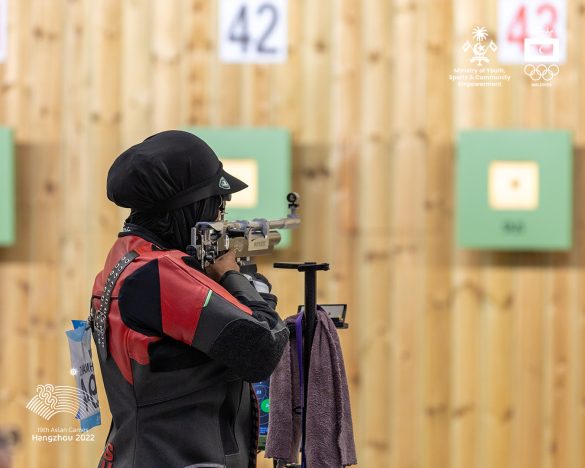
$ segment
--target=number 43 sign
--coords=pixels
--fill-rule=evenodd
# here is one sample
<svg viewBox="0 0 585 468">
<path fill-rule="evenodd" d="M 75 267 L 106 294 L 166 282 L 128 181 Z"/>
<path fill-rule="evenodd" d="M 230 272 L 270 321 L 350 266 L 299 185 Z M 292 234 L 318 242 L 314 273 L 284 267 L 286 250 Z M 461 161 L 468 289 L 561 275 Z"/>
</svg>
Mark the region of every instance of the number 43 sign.
<svg viewBox="0 0 585 468">
<path fill-rule="evenodd" d="M 221 0 L 219 15 L 219 28 L 220 56 L 222 61 L 236 63 L 275 63 L 284 62 L 287 57 L 288 40 L 287 35 L 287 0 Z"/>
<path fill-rule="evenodd" d="M 498 25 L 499 59 L 501 63 L 516 64 L 523 64 L 528 62 L 555 63 L 563 63 L 566 59 L 567 37 L 567 0 L 499 0 Z"/>
</svg>

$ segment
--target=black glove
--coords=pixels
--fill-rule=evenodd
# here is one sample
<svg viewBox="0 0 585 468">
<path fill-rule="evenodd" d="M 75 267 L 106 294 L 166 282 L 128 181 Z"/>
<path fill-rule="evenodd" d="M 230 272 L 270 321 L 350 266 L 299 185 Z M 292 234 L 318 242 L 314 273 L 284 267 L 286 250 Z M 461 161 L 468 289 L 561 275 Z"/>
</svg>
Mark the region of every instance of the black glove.
<svg viewBox="0 0 585 468">
<path fill-rule="evenodd" d="M 275 310 L 277 305 L 278 299 L 274 294 L 268 293 L 259 293 L 266 303 L 269 305 L 271 309 Z"/>
</svg>

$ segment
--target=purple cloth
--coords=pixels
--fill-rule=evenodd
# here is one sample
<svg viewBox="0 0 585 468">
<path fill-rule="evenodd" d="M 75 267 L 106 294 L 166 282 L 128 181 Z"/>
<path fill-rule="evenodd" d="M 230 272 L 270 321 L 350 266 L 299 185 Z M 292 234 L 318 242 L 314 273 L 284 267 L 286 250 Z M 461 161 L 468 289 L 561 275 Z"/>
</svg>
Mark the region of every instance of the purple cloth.
<svg viewBox="0 0 585 468">
<path fill-rule="evenodd" d="M 348 387 L 341 347 L 335 326 L 323 310 L 318 309 L 314 340 L 312 345 L 307 400 L 307 429 L 305 451 L 308 468 L 337 468 L 357 464 Z M 301 438 L 300 391 L 299 386 L 298 364 L 294 346 L 287 345 L 282 358 L 270 380 L 270 415 L 265 457 L 283 460 L 289 463 L 298 463 Z M 287 324 L 295 323 L 296 315 L 285 320 Z"/>
</svg>

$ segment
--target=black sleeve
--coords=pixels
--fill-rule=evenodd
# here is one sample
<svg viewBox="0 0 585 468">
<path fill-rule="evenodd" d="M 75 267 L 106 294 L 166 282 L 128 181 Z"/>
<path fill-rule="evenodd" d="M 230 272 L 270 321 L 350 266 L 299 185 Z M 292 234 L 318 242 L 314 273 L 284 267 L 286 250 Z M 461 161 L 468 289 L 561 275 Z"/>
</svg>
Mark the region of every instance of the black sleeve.
<svg viewBox="0 0 585 468">
<path fill-rule="evenodd" d="M 127 326 L 146 335 L 166 336 L 187 344 L 220 362 L 246 381 L 255 382 L 267 379 L 277 366 L 289 336 L 288 329 L 278 315 L 260 295 L 242 274 L 235 272 L 225 277 L 222 286 L 200 272 L 170 258 L 163 257 L 140 268 L 126 278 L 119 293 L 119 305 L 122 319 Z"/>
<path fill-rule="evenodd" d="M 223 326 L 219 334 L 210 330 L 206 334 L 200 325 L 201 332 L 200 336 L 216 336 L 214 343 L 210 348 L 210 356 L 230 365 L 235 372 L 247 381 L 256 382 L 267 379 L 277 366 L 289 337 L 288 329 L 277 313 L 254 288 L 243 275 L 235 271 L 230 271 L 221 278 L 220 285 L 224 288 L 242 304 L 248 307 L 252 312 L 252 316 L 240 316 L 238 320 L 234 320 L 230 308 L 224 298 L 214 294 L 209 304 L 210 312 L 214 314 L 213 327 L 214 331 Z"/>
<path fill-rule="evenodd" d="M 258 320 L 263 321 L 269 324 L 270 328 L 277 326 L 280 319 L 279 315 L 274 310 L 277 301 L 275 295 L 263 293 L 258 293 L 245 276 L 236 271 L 229 271 L 224 274 L 220 280 L 220 284 L 242 303 L 249 307 L 253 313 L 252 315 Z"/>
</svg>

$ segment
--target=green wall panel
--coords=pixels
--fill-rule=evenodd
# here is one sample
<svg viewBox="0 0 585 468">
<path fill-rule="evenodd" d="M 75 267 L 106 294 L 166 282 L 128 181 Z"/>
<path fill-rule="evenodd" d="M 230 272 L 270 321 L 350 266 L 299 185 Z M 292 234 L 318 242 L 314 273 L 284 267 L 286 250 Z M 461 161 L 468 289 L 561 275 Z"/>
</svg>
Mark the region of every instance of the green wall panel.
<svg viewBox="0 0 585 468">
<path fill-rule="evenodd" d="M 570 133 L 566 131 L 547 130 L 539 131 L 515 130 L 488 131 L 484 130 L 462 131 L 459 136 L 457 160 L 456 189 L 457 218 L 456 227 L 458 245 L 465 248 L 501 250 L 566 250 L 572 247 L 573 152 Z"/>
<path fill-rule="evenodd" d="M 232 220 L 260 218 L 275 219 L 288 216 L 286 196 L 291 190 L 291 136 L 288 130 L 280 128 L 248 128 L 236 127 L 230 128 L 190 127 L 185 129 L 200 137 L 211 146 L 222 161 L 226 170 L 247 183 L 249 187 L 241 192 L 233 195 L 233 202 L 228 203 L 227 208 L 226 219 Z M 281 230 L 282 240 L 278 248 L 288 247 L 291 238 L 289 230 Z"/>
<path fill-rule="evenodd" d="M 14 181 L 15 177 L 14 164 L 14 149 L 12 133 L 10 129 L 0 127 L 0 246 L 7 246 L 12 244 L 15 240 L 15 204 Z"/>
</svg>

